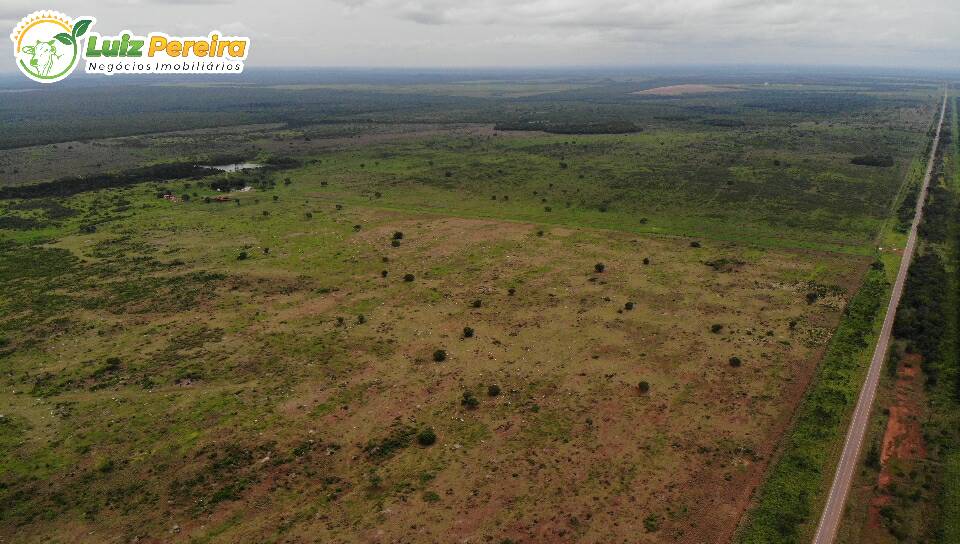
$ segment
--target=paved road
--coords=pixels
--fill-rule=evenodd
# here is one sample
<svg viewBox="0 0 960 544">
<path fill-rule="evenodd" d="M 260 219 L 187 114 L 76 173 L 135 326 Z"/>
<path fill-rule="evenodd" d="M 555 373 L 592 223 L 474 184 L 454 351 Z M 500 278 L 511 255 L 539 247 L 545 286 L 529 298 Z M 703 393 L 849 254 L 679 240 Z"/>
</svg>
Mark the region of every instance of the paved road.
<svg viewBox="0 0 960 544">
<path fill-rule="evenodd" d="M 938 146 L 945 113 L 947 95 L 945 91 L 941 114 L 921 190 L 917 202 L 917 206 L 887 310 L 868 373 L 855 409 L 831 489 L 814 538 L 814 544 L 833 544 L 843 515 L 845 502 L 858 464 L 859 454 L 866 431 L 871 409 L 875 398 L 881 370 L 889 345 L 893 323 L 911 261 L 915 250 L 918 226 L 922 217 L 923 207 L 931 177 L 935 153 Z"/>
</svg>

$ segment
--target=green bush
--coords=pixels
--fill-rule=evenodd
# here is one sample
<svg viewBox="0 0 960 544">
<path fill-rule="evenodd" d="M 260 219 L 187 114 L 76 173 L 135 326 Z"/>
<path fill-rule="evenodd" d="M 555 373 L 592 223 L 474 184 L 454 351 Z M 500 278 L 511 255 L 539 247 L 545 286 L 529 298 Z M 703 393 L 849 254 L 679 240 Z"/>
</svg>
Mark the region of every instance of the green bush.
<svg viewBox="0 0 960 544">
<path fill-rule="evenodd" d="M 417 442 L 422 446 L 429 446 L 435 443 L 437 438 L 434 430 L 428 427 L 419 432 L 417 436 Z"/>
<path fill-rule="evenodd" d="M 463 392 L 461 400 L 461 405 L 468 409 L 474 409 L 479 406 L 479 401 L 476 397 L 472 391 L 467 390 Z"/>
</svg>

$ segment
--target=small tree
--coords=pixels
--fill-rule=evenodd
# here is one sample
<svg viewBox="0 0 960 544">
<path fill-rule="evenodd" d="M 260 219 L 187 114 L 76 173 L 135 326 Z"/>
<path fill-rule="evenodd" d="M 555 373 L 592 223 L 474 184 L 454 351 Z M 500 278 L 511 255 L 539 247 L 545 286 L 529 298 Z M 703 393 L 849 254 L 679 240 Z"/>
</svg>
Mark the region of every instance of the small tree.
<svg viewBox="0 0 960 544">
<path fill-rule="evenodd" d="M 401 240 L 404 238 L 404 234 L 400 231 L 395 231 L 392 237 L 393 240 Z"/>
<path fill-rule="evenodd" d="M 482 302 L 480 299 L 476 299 L 471 304 L 473 308 L 479 308 L 482 306 Z"/>
<path fill-rule="evenodd" d="M 415 276 L 413 274 L 407 273 L 409 274 L 405 274 L 403 279 L 404 279 L 405 282 L 412 282 L 415 280 Z"/>
<path fill-rule="evenodd" d="M 603 263 L 596 263 L 594 267 L 595 272 L 599 273 L 603 273 L 605 269 L 605 264 Z"/>
<path fill-rule="evenodd" d="M 466 338 L 472 338 L 474 335 L 474 329 L 468 326 L 469 327 L 464 327 L 463 332 L 463 337 Z"/>
<path fill-rule="evenodd" d="M 436 362 L 444 362 L 447 358 L 447 352 L 442 349 L 437 349 L 433 354 L 433 360 Z"/>
<path fill-rule="evenodd" d="M 492 384 L 488 386 L 488 391 L 487 389 L 488 396 L 493 397 L 499 396 L 501 392 L 501 390 L 499 386 L 495 384 Z"/>
<path fill-rule="evenodd" d="M 246 251 L 242 251 L 238 254 L 237 259 L 238 260 L 246 260 L 248 257 L 248 255 Z"/>
<path fill-rule="evenodd" d="M 648 258 L 644 258 L 643 260 L 643 264 L 645 265 L 649 265 L 650 263 L 650 259 Z"/>
<path fill-rule="evenodd" d="M 698 241 L 694 241 L 690 242 L 690 247 L 693 248 L 699 248 L 701 247 L 701 243 Z"/>
<path fill-rule="evenodd" d="M 716 334 L 720 332 L 722 330 L 723 326 L 722 324 L 713 324 L 711 327 L 711 332 Z"/>
<path fill-rule="evenodd" d="M 649 392 L 650 388 L 650 384 L 646 381 L 640 381 L 637 386 L 638 390 L 641 394 L 645 394 Z"/>
<path fill-rule="evenodd" d="M 634 309 L 635 305 L 635 303 L 633 302 L 626 302 L 624 306 L 625 310 L 627 310 L 629 311 Z"/>
<path fill-rule="evenodd" d="M 381 276 L 384 278 L 386 278 L 388 275 L 388 271 L 386 270 L 382 270 L 381 272 Z"/>
<path fill-rule="evenodd" d="M 739 357 L 733 356 L 734 357 L 730 357 L 729 362 L 730 366 L 736 368 L 740 367 L 742 363 L 741 359 Z"/>
</svg>

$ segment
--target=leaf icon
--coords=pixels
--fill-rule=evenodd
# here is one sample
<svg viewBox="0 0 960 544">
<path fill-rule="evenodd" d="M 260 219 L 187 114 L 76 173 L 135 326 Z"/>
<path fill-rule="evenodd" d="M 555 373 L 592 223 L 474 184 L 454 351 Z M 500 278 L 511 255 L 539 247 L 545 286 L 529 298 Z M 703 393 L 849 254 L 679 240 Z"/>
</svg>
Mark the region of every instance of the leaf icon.
<svg viewBox="0 0 960 544">
<path fill-rule="evenodd" d="M 74 45 L 74 38 L 70 34 L 64 33 L 60 33 L 54 36 L 56 39 L 65 45 Z"/>
<path fill-rule="evenodd" d="M 88 29 L 92 22 L 91 20 L 88 19 L 84 20 L 80 20 L 75 24 L 72 32 L 74 37 L 79 37 L 85 33 Z"/>
</svg>

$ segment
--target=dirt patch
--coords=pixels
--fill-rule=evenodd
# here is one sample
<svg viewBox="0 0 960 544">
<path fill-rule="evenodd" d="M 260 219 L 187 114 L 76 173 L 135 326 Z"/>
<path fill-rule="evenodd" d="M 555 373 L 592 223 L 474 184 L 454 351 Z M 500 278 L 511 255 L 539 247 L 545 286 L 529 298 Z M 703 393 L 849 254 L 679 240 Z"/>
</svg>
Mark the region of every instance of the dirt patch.
<svg viewBox="0 0 960 544">
<path fill-rule="evenodd" d="M 660 87 L 633 92 L 633 94 L 642 95 L 672 96 L 679 96 L 691 94 L 698 94 L 728 92 L 738 92 L 743 91 L 743 88 L 736 86 L 710 85 L 697 84 L 685 84 Z"/>
<path fill-rule="evenodd" d="M 920 370 L 921 356 L 917 354 L 906 354 L 901 362 L 898 372 L 895 390 L 895 403 L 889 407 L 889 414 L 886 428 L 883 436 L 880 457 L 881 468 L 877 483 L 877 493 L 872 501 L 869 516 L 870 526 L 875 529 L 881 527 L 880 510 L 891 502 L 890 487 L 895 478 L 892 467 L 894 461 L 911 461 L 925 458 L 926 454 L 923 439 L 920 418 L 924 399 L 922 377 Z"/>
</svg>

